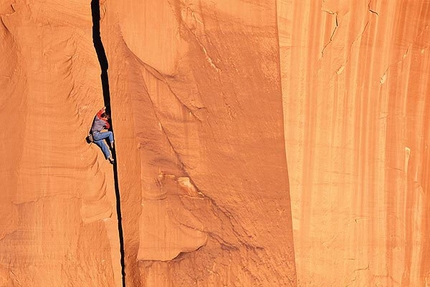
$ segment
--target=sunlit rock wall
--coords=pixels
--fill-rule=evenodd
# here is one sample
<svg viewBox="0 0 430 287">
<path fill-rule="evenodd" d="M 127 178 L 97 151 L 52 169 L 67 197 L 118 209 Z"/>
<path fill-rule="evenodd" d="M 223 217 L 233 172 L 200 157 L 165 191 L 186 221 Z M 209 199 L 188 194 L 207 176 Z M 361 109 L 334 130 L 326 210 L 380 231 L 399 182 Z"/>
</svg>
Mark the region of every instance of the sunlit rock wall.
<svg viewBox="0 0 430 287">
<path fill-rule="evenodd" d="M 117 145 L 119 187 L 121 192 L 126 261 L 127 285 L 136 286 L 295 286 L 295 272 L 289 194 L 283 131 L 282 101 L 279 62 L 276 1 L 147 1 L 104 1 L 102 5 L 102 40 L 105 46 L 109 63 L 109 77 L 113 121 Z"/>
<path fill-rule="evenodd" d="M 105 162 L 99 149 L 84 142 L 94 114 L 103 104 L 100 80 L 100 70 L 92 41 L 91 5 L 86 1 L 24 1 L 0 1 L 0 120 L 2 125 L 0 135 L 0 286 L 120 286 L 119 252 L 115 213 L 115 205 L 111 167 Z"/>
<path fill-rule="evenodd" d="M 108 56 L 112 114 L 117 149 L 118 185 L 120 190 L 125 247 L 126 286 L 295 286 L 296 280 L 283 120 L 276 1 L 101 1 L 102 39 Z M 113 170 L 98 148 L 85 142 L 93 116 L 104 104 L 98 59 L 93 45 L 91 7 L 90 1 L 0 1 L 0 119 L 2 123 L 0 148 L 0 286 L 122 286 Z"/>
<path fill-rule="evenodd" d="M 429 228 L 429 115 L 430 101 L 429 92 L 430 50 L 430 3 L 426 1 L 294 1 L 280 0 L 278 6 L 286 145 L 292 202 L 294 237 L 299 286 L 428 286 L 430 277 L 429 244 L 428 236 Z"/>
</svg>

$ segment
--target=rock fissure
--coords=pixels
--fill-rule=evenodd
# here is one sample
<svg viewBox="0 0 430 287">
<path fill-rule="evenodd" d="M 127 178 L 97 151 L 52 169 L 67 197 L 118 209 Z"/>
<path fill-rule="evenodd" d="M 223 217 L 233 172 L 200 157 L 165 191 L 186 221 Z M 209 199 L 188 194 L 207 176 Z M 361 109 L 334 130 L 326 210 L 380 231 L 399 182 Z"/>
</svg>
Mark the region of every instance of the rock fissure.
<svg viewBox="0 0 430 287">
<path fill-rule="evenodd" d="M 372 0 L 370 2 L 369 0 L 368 7 L 368 11 L 372 13 L 377 15 L 378 17 L 379 15 L 380 14 L 371 8 L 371 4 Z"/>
<path fill-rule="evenodd" d="M 331 11 L 327 10 L 323 10 L 323 11 L 333 15 L 335 16 L 335 26 L 332 32 L 329 40 L 328 43 L 326 43 L 321 52 L 321 56 L 324 56 L 324 52 L 327 47 L 333 40 L 335 34 L 337 30 L 339 25 L 338 20 L 338 13 L 336 12 Z"/>
<path fill-rule="evenodd" d="M 108 112 L 110 113 L 111 109 L 110 102 L 110 95 L 108 77 L 108 62 L 100 34 L 100 4 L 99 0 L 92 0 L 91 3 L 92 18 L 93 24 L 93 41 L 94 45 L 100 65 L 101 71 L 101 78 L 103 93 L 104 102 Z M 115 195 L 116 197 L 116 206 L 118 225 L 118 230 L 120 254 L 122 282 L 122 287 L 126 286 L 125 275 L 125 258 L 124 239 L 122 223 L 121 208 L 121 200 L 118 181 L 117 156 L 116 155 L 115 149 L 113 149 L 112 154 L 115 159 L 113 166 Z M 113 130 L 113 123 L 112 125 L 112 132 Z"/>
</svg>

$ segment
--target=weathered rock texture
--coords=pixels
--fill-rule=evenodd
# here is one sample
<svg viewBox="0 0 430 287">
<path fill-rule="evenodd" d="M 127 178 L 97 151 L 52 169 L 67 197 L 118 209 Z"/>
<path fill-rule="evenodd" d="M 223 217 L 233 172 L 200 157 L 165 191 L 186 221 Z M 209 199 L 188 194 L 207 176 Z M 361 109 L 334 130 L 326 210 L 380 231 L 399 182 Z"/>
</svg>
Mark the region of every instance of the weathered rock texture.
<svg viewBox="0 0 430 287">
<path fill-rule="evenodd" d="M 291 216 L 284 137 L 276 4 L 275 0 L 236 1 L 136 1 L 101 2 L 101 34 L 108 58 L 112 116 L 116 142 L 117 165 L 124 231 L 126 286 L 296 286 Z M 34 0 L 23 1 L 1 0 L 0 5 L 0 120 L 2 124 L 0 146 L 0 286 L 121 286 L 121 272 L 113 173 L 112 168 L 95 145 L 88 145 L 84 140 L 94 115 L 103 104 L 99 65 L 92 41 L 92 22 L 90 1 Z"/>
<path fill-rule="evenodd" d="M 430 99 L 429 94 L 430 50 L 430 3 L 426 1 L 284 1 L 278 2 L 285 122 L 285 134 L 291 193 L 297 270 L 299 286 L 428 286 L 430 278 L 429 243 L 429 141 Z"/>
<path fill-rule="evenodd" d="M 110 64 L 109 71 L 112 110 L 118 145 L 119 181 L 124 207 L 123 211 L 127 282 L 133 286 L 271 286 L 289 286 L 295 284 L 295 273 L 286 163 L 284 149 L 281 88 L 280 80 L 276 8 L 276 1 L 105 1 L 102 8 L 102 37 Z"/>
<path fill-rule="evenodd" d="M 39 1 L 27 1 L 27 4 L 2 1 L 0 7 L 0 85 L 1 89 L 0 106 L 1 135 L 0 152 L 1 163 L 0 182 L 0 286 L 94 286 L 94 281 L 100 286 L 113 286 L 122 279 L 116 275 L 119 263 L 118 239 L 114 209 L 115 203 L 111 167 L 104 161 L 98 149 L 85 143 L 84 139 L 94 114 L 102 104 L 99 65 L 95 56 L 91 33 L 91 6 L 87 2 Z"/>
</svg>

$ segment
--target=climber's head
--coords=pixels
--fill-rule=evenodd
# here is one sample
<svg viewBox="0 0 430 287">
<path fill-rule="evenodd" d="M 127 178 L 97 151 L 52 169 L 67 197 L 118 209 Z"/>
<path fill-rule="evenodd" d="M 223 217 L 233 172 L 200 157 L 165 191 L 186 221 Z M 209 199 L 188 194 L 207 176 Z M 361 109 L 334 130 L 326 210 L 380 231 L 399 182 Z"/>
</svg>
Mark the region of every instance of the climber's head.
<svg viewBox="0 0 430 287">
<path fill-rule="evenodd" d="M 108 114 L 105 112 L 101 114 L 101 118 L 108 120 L 110 118 L 109 114 Z"/>
</svg>

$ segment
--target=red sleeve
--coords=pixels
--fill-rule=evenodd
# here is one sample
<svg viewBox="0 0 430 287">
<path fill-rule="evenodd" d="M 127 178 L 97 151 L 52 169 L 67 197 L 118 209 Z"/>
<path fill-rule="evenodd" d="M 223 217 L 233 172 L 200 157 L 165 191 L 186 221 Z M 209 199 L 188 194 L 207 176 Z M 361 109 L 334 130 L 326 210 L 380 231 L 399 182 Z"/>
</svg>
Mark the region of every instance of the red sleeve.
<svg viewBox="0 0 430 287">
<path fill-rule="evenodd" d="M 104 109 L 102 109 L 96 114 L 97 118 L 99 118 L 100 120 L 101 116 L 101 115 L 104 111 Z"/>
<path fill-rule="evenodd" d="M 110 126 L 109 122 L 101 118 L 101 116 L 105 111 L 105 110 L 103 107 L 96 115 L 98 119 L 102 119 L 105 123 L 106 130 L 107 129 L 111 128 L 110 127 Z"/>
</svg>

